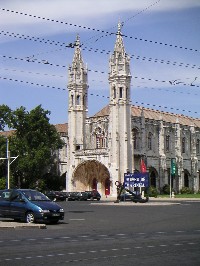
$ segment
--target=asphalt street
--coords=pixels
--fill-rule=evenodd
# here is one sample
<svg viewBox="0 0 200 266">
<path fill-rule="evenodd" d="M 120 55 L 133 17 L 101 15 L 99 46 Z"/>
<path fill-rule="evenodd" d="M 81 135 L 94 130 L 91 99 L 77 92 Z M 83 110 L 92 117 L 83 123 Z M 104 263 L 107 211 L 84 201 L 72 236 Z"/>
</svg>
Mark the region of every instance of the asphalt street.
<svg viewBox="0 0 200 266">
<path fill-rule="evenodd" d="M 153 204 L 111 204 L 111 202 L 93 202 L 89 201 L 85 202 L 62 202 L 58 203 L 65 209 L 65 220 L 55 225 L 47 225 L 46 229 L 34 228 L 0 228 L 0 265 L 75 265 L 79 266 L 88 265 L 112 265 L 118 266 L 131 265 L 163 265 L 187 265 L 200 266 L 200 202 L 184 200 L 179 202 L 164 202 L 157 205 L 155 200 Z"/>
</svg>

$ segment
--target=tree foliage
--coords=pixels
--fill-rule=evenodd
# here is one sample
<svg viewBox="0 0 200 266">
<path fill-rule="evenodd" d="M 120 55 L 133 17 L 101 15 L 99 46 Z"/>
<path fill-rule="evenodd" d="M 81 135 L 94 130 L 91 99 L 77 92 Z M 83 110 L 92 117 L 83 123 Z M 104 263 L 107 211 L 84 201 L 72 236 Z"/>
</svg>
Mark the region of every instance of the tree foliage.
<svg viewBox="0 0 200 266">
<path fill-rule="evenodd" d="M 29 112 L 24 108 L 26 107 L 21 107 L 13 111 L 11 111 L 7 106 L 3 106 L 2 110 L 10 110 L 9 118 L 5 119 L 6 117 L 5 115 L 1 118 L 3 122 L 3 126 L 7 125 L 10 129 L 11 128 L 15 130 L 10 137 L 10 146 L 11 156 L 18 156 L 18 158 L 13 162 L 12 167 L 13 181 L 14 185 L 33 188 L 37 186 L 38 180 L 42 179 L 43 175 L 55 168 L 55 162 L 56 156 L 55 151 L 62 147 L 63 143 L 55 127 L 49 123 L 48 115 L 50 115 L 50 111 L 45 111 L 40 105 L 34 109 Z"/>
</svg>

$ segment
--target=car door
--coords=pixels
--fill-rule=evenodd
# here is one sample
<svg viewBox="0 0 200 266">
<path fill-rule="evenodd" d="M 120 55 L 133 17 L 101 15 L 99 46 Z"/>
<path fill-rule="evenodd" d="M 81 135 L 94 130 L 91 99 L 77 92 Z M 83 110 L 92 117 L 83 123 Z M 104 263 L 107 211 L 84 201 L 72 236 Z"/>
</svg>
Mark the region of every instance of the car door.
<svg viewBox="0 0 200 266">
<path fill-rule="evenodd" d="M 15 219 L 19 219 L 23 218 L 25 213 L 26 207 L 26 202 L 23 196 L 20 192 L 16 190 L 17 191 L 13 191 L 10 198 L 10 217 L 14 218 Z"/>
<path fill-rule="evenodd" d="M 3 191 L 1 191 L 0 196 L 0 215 L 5 217 L 9 217 L 10 209 L 10 193 L 12 192 L 5 190 Z"/>
</svg>

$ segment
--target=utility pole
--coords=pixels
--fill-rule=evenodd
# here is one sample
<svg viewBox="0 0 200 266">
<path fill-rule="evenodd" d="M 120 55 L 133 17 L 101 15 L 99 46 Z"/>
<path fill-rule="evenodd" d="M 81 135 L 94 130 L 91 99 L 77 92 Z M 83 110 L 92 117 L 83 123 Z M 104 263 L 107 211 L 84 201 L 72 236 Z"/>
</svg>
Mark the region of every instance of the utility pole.
<svg viewBox="0 0 200 266">
<path fill-rule="evenodd" d="M 10 155 L 9 146 L 9 139 L 6 137 L 7 142 L 6 147 L 6 153 L 7 157 L 5 158 L 0 158 L 0 160 L 7 160 L 7 189 L 10 189 L 10 165 L 17 159 L 19 155 L 15 157 L 11 157 Z M 12 161 L 10 160 L 13 159 Z"/>
</svg>

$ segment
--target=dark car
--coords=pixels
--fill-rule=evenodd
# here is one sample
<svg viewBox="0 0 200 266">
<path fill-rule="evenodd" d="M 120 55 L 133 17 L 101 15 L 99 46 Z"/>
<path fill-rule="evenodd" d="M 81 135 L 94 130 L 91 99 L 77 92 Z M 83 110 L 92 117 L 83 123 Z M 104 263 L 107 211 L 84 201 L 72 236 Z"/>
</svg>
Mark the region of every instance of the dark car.
<svg viewBox="0 0 200 266">
<path fill-rule="evenodd" d="M 95 199 L 99 201 L 101 199 L 101 195 L 100 194 L 97 190 L 92 190 L 94 191 L 85 191 L 87 194 L 89 200 L 95 200 Z"/>
<path fill-rule="evenodd" d="M 119 200 L 122 201 L 133 201 L 134 196 L 132 194 L 128 193 L 124 193 L 120 195 Z"/>
<path fill-rule="evenodd" d="M 12 218 L 15 220 L 20 220 L 28 222 L 26 223 L 43 222 L 51 222 L 56 223 L 60 220 L 64 220 L 64 211 L 59 205 L 52 201 L 46 196 L 42 193 L 36 190 L 26 189 L 9 189 L 0 191 L 0 216 L 7 218 Z"/>
<path fill-rule="evenodd" d="M 45 193 L 46 196 L 53 201 L 62 201 L 66 200 L 66 198 L 63 192 L 59 191 L 49 191 Z"/>
<path fill-rule="evenodd" d="M 71 192 L 68 197 L 68 201 L 84 201 L 82 200 L 86 201 L 88 198 L 88 196 L 86 192 Z"/>
</svg>

